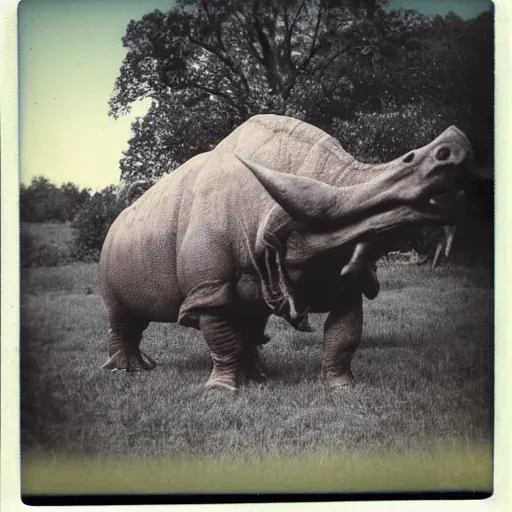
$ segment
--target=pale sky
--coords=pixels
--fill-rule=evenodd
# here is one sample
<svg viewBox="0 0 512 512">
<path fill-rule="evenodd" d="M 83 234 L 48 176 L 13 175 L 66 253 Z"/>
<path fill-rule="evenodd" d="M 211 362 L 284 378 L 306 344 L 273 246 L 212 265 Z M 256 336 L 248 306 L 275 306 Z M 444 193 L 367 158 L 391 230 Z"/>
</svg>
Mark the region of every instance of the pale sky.
<svg viewBox="0 0 512 512">
<path fill-rule="evenodd" d="M 108 117 L 108 101 L 125 54 L 121 41 L 130 19 L 140 19 L 143 15 L 156 9 L 167 11 L 175 4 L 175 0 L 22 0 L 19 7 L 20 125 L 20 152 L 21 182 L 28 184 L 33 176 L 46 176 L 57 184 L 71 181 L 82 187 L 101 188 L 120 181 L 119 161 L 131 135 L 130 124 L 134 117 L 145 112 L 144 104 L 134 109 L 134 115 L 124 116 L 117 120 Z M 476 16 L 490 5 L 489 0 L 392 0 L 391 8 L 414 8 L 429 14 L 455 12 L 464 18 Z"/>
</svg>

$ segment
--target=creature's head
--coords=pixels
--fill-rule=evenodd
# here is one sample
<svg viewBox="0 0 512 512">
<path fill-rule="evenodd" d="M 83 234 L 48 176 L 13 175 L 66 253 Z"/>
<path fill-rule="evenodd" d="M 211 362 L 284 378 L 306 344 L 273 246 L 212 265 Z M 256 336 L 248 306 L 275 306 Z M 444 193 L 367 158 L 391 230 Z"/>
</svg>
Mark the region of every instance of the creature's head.
<svg viewBox="0 0 512 512">
<path fill-rule="evenodd" d="M 359 183 L 354 185 L 349 172 L 345 168 L 342 175 L 347 176 L 348 186 L 333 186 L 311 178 L 278 172 L 249 161 L 239 159 L 246 165 L 279 205 L 298 223 L 315 232 L 332 232 L 341 230 L 345 232 L 345 238 L 354 238 L 364 232 L 376 233 L 410 223 L 446 224 L 454 221 L 460 211 L 463 198 L 462 186 L 464 174 L 462 165 L 472 153 L 471 146 L 465 135 L 453 125 L 428 145 L 412 151 L 390 162 L 370 166 L 354 161 L 353 173 L 359 173 Z M 360 174 L 364 173 L 368 178 L 361 182 Z"/>
</svg>

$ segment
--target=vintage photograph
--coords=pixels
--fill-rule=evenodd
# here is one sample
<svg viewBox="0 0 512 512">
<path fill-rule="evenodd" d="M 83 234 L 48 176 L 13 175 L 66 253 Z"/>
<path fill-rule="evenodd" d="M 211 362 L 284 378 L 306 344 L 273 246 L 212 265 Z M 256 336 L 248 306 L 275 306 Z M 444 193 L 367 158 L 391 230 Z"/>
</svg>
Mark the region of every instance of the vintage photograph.
<svg viewBox="0 0 512 512">
<path fill-rule="evenodd" d="M 450 494 L 483 499 L 493 493 L 494 345 L 494 6 L 486 0 L 105 0 L 23 0 L 18 9 L 20 185 L 20 407 L 22 500 L 27 504 L 85 503 L 87 496 L 124 499 L 123 503 L 171 503 L 264 500 L 281 495 L 304 501 L 322 495 L 345 500 L 399 495 L 411 499 Z"/>
</svg>

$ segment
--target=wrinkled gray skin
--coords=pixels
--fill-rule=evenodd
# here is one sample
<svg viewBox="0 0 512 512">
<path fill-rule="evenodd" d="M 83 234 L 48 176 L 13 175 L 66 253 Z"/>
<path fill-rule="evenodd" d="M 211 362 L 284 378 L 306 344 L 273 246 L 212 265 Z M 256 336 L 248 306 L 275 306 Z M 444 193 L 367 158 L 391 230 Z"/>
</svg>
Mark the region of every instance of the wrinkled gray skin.
<svg viewBox="0 0 512 512">
<path fill-rule="evenodd" d="M 109 359 L 103 366 L 110 369 L 140 370 L 153 368 L 155 362 L 139 350 L 142 333 L 150 322 L 175 322 L 202 330 L 214 364 L 206 386 L 234 390 L 244 379 L 264 379 L 257 347 L 266 342 L 265 326 L 270 313 L 278 314 L 300 329 L 308 329 L 307 312 L 329 312 L 325 325 L 323 371 L 330 387 L 336 388 L 352 382 L 351 361 L 362 335 L 362 293 L 374 298 L 378 290 L 370 249 L 381 232 L 413 223 L 448 224 L 458 207 L 458 167 L 472 150 L 464 134 L 452 126 L 430 144 L 386 164 L 373 165 L 360 163 L 342 149 L 337 141 L 319 129 L 292 118 L 264 114 L 249 119 L 210 152 L 198 155 L 158 182 L 116 218 L 106 238 L 100 259 L 100 282 L 110 321 Z"/>
</svg>

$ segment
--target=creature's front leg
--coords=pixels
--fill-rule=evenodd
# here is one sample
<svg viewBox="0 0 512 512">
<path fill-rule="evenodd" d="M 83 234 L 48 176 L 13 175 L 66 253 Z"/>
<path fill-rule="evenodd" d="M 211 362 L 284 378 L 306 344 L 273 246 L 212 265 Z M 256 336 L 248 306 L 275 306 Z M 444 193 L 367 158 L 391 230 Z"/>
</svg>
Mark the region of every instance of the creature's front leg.
<svg viewBox="0 0 512 512">
<path fill-rule="evenodd" d="M 225 308 L 218 308 L 201 314 L 200 321 L 200 328 L 210 350 L 213 363 L 213 368 L 210 376 L 206 384 L 206 388 L 219 388 L 233 391 L 237 389 L 239 383 L 243 357 L 243 347 L 242 336 L 238 329 L 234 320 L 234 315 Z"/>
<path fill-rule="evenodd" d="M 259 354 L 259 347 L 269 341 L 264 334 L 265 326 L 270 313 L 267 309 L 261 311 L 256 310 L 246 315 L 239 311 L 233 311 L 227 308 L 218 308 L 217 310 L 201 314 L 200 327 L 211 353 L 213 364 L 212 372 L 206 384 L 206 388 L 217 388 L 235 390 L 244 379 L 263 381 L 266 377 Z"/>
<path fill-rule="evenodd" d="M 348 292 L 334 305 L 326 320 L 324 327 L 324 352 L 322 368 L 329 387 L 337 388 L 351 384 L 353 379 L 351 368 L 352 358 L 361 340 L 363 320 L 362 307 L 362 297 L 360 292 L 354 290 Z"/>
</svg>

